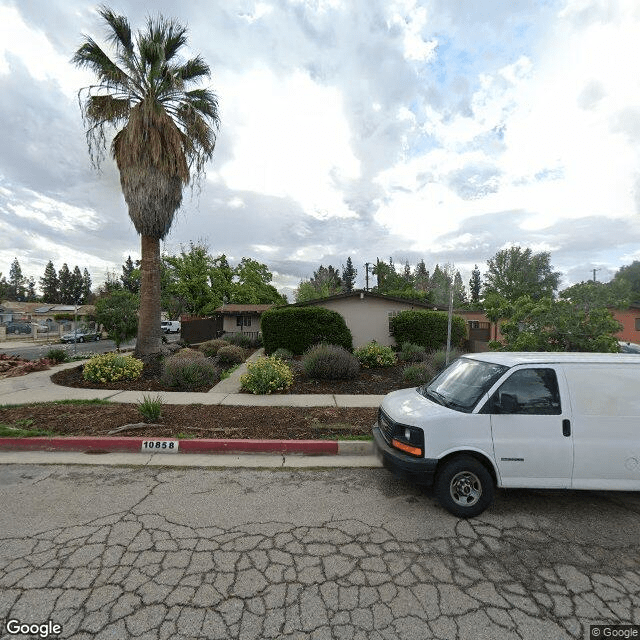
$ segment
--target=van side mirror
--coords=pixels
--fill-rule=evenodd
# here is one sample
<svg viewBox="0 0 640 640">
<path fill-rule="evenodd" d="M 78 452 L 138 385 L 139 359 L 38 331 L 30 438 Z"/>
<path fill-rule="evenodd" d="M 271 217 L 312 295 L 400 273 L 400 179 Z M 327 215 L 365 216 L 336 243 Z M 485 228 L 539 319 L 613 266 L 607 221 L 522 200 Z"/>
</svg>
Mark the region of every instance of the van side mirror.
<svg viewBox="0 0 640 640">
<path fill-rule="evenodd" d="M 504 393 L 500 393 L 498 401 L 499 412 L 506 414 L 512 414 L 518 412 L 518 404 L 516 396 L 512 394 Z"/>
</svg>

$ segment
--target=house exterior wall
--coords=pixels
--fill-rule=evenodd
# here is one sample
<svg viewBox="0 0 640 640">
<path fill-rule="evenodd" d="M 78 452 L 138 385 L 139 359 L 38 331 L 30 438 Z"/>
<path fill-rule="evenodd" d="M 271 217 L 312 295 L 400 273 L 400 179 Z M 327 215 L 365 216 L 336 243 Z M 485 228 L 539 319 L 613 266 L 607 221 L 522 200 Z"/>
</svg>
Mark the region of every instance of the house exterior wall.
<svg viewBox="0 0 640 640">
<path fill-rule="evenodd" d="M 389 331 L 390 314 L 396 314 L 401 311 L 424 308 L 415 306 L 408 302 L 401 302 L 366 296 L 364 298 L 354 297 L 324 301 L 315 305 L 335 311 L 341 314 L 352 334 L 354 349 L 374 340 L 380 344 L 387 346 L 391 346 L 395 344 L 394 338 Z"/>
<path fill-rule="evenodd" d="M 244 318 L 249 317 L 251 321 L 251 325 L 245 325 L 244 322 L 242 327 L 237 325 L 237 315 L 223 315 L 223 331 L 226 333 L 241 333 L 256 334 L 261 331 L 261 319 L 260 315 L 253 313 L 244 313 L 240 316 Z"/>
<path fill-rule="evenodd" d="M 611 310 L 612 313 L 617 320 L 623 325 L 623 329 L 616 334 L 619 340 L 627 342 L 640 343 L 640 308 L 636 307 L 630 307 L 629 309 L 623 310 Z"/>
</svg>

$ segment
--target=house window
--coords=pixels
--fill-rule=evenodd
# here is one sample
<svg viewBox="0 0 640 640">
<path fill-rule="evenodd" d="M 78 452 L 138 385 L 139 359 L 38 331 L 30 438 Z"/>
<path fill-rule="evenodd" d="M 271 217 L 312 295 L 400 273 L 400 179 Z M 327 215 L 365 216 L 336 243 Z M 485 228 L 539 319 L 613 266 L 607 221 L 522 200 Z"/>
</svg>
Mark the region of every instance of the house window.
<svg viewBox="0 0 640 640">
<path fill-rule="evenodd" d="M 251 326 L 251 317 L 249 316 L 237 316 L 236 320 L 236 324 L 238 327 L 247 326 Z"/>
<path fill-rule="evenodd" d="M 389 332 L 392 336 L 393 334 L 392 319 L 401 313 L 401 311 L 389 311 L 388 314 L 388 322 Z"/>
<path fill-rule="evenodd" d="M 469 320 L 468 323 L 470 329 L 479 329 L 480 327 L 480 322 L 476 320 Z"/>
<path fill-rule="evenodd" d="M 636 331 L 640 331 L 640 318 L 635 318 L 635 329 Z"/>
</svg>

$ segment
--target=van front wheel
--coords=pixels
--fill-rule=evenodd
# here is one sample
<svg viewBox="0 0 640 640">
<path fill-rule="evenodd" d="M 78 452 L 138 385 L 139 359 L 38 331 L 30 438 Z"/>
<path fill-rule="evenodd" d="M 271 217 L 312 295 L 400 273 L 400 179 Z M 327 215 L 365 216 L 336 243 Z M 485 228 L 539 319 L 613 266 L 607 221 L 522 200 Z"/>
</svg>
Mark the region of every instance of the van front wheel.
<svg viewBox="0 0 640 640">
<path fill-rule="evenodd" d="M 443 507 L 455 516 L 465 518 L 477 516 L 490 506 L 493 501 L 495 492 L 493 479 L 485 467 L 477 460 L 470 456 L 458 456 L 448 461 L 437 474 L 435 485 L 435 493 L 438 500 Z"/>
</svg>

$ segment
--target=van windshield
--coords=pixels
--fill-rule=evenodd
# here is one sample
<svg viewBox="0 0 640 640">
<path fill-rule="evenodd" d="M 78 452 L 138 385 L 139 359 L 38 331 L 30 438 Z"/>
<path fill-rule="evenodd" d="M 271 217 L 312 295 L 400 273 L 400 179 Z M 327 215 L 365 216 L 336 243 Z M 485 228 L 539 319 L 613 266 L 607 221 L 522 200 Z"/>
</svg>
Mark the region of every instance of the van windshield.
<svg viewBox="0 0 640 640">
<path fill-rule="evenodd" d="M 463 357 L 456 360 L 436 377 L 431 383 L 420 388 L 419 392 L 427 398 L 437 403 L 457 411 L 468 413 L 472 412 L 477 403 L 496 381 L 509 368 L 501 365 L 468 359 Z"/>
</svg>

